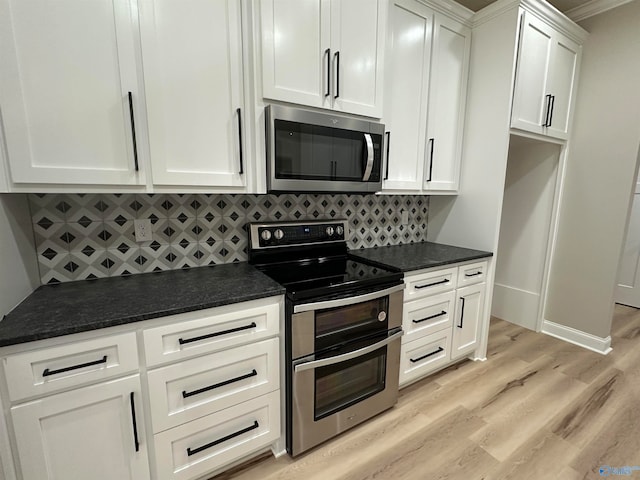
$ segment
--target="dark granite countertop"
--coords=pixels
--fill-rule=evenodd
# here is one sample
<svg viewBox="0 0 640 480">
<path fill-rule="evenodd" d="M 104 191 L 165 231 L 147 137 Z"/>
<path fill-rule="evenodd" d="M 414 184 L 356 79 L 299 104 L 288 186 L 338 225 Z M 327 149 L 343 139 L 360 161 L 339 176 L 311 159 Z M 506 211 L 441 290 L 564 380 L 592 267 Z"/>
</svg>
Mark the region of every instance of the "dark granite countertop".
<svg viewBox="0 0 640 480">
<path fill-rule="evenodd" d="M 235 263 L 213 266 L 74 282 L 41 286 L 4 318 L 0 323 L 0 347 L 118 325 L 165 316 L 277 295 L 286 293 L 283 287 L 247 263 Z"/>
<path fill-rule="evenodd" d="M 352 250 L 349 253 L 352 257 L 371 264 L 396 271 L 406 272 L 456 263 L 489 257 L 494 254 L 489 252 L 429 242 L 417 243 Z"/>
</svg>

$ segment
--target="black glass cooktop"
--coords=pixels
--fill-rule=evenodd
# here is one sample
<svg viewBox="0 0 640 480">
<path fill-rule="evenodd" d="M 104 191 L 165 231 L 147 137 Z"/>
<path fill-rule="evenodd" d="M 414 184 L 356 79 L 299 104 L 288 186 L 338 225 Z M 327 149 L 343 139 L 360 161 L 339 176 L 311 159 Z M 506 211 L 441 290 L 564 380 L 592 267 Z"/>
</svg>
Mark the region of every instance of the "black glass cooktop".
<svg viewBox="0 0 640 480">
<path fill-rule="evenodd" d="M 321 258 L 301 261 L 287 262 L 257 266 L 261 271 L 282 285 L 287 289 L 287 295 L 294 300 L 304 300 L 317 297 L 330 298 L 351 295 L 356 291 L 364 292 L 388 285 L 394 285 L 402 283 L 403 274 L 399 272 L 394 272 L 375 266 L 370 265 L 345 257 Z"/>
</svg>

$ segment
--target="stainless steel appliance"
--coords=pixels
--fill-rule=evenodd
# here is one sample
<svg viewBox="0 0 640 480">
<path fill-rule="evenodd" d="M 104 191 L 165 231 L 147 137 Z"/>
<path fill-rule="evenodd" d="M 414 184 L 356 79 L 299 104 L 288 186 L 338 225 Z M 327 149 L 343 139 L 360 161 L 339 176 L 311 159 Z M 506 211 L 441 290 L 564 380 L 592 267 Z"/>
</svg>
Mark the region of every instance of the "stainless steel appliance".
<svg viewBox="0 0 640 480">
<path fill-rule="evenodd" d="M 293 223 L 274 223 L 250 224 L 250 262 L 286 287 L 285 324 L 287 451 L 295 456 L 393 406 L 397 400 L 399 368 L 403 293 L 402 274 L 362 263 L 348 257 L 346 243 L 348 225 L 345 220 Z"/>
<path fill-rule="evenodd" d="M 266 121 L 267 163 L 267 187 L 270 192 L 294 191 L 299 192 L 342 192 L 363 193 L 380 191 L 382 184 L 382 148 L 384 125 L 354 118 L 275 105 L 268 105 L 265 110 Z"/>
</svg>

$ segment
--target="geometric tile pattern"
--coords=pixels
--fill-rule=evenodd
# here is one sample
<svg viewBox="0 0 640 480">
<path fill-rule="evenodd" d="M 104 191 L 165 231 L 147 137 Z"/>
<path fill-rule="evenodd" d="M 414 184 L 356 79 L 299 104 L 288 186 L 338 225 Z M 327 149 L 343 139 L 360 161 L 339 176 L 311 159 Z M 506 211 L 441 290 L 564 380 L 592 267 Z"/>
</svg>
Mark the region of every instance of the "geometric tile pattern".
<svg viewBox="0 0 640 480">
<path fill-rule="evenodd" d="M 245 226 L 249 222 L 303 220 L 348 218 L 351 234 L 347 244 L 352 249 L 426 241 L 429 196 L 408 195 L 288 194 L 247 195 L 181 194 L 29 194 L 29 201 L 41 280 L 44 284 L 185 268 L 242 261 L 247 261 L 247 237 Z M 134 219 L 151 219 L 153 241 L 141 243 L 135 242 Z M 401 225 L 401 210 L 408 211 L 409 221 L 407 225 Z"/>
</svg>

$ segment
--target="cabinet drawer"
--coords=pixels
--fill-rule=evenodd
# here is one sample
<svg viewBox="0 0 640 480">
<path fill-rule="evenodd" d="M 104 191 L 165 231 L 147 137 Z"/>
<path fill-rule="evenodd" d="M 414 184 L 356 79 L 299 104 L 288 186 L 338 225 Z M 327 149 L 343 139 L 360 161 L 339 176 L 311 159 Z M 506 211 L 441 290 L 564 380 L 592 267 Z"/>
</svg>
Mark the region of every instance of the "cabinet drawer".
<svg viewBox="0 0 640 480">
<path fill-rule="evenodd" d="M 99 338 L 28 352 L 11 355 L 5 358 L 4 365 L 10 400 L 16 401 L 31 397 L 48 394 L 67 388 L 80 386 L 92 382 L 104 380 L 138 370 L 138 358 L 135 332 Z"/>
<path fill-rule="evenodd" d="M 411 302 L 405 303 L 403 310 L 403 329 L 405 333 L 402 339 L 403 343 L 407 343 L 419 338 L 444 329 L 451 328 L 454 310 L 454 304 L 455 295 L 453 290 L 445 293 L 431 296 Z"/>
<path fill-rule="evenodd" d="M 254 344 L 242 346 L 149 371 L 148 376 L 153 429 L 156 433 L 273 391 L 279 389 L 279 340 L 275 338 Z"/>
<path fill-rule="evenodd" d="M 484 282 L 486 278 L 486 273 L 488 264 L 487 260 L 482 262 L 479 262 L 461 266 L 459 267 L 457 285 L 458 288 L 478 283 Z"/>
<path fill-rule="evenodd" d="M 154 436 L 157 464 L 158 480 L 190 480 L 204 475 L 269 445 L 280 437 L 280 392 L 278 390 L 158 434 Z"/>
<path fill-rule="evenodd" d="M 185 359 L 243 344 L 255 342 L 279 334 L 280 301 L 270 298 L 194 312 L 167 317 L 172 323 L 164 326 L 148 329 L 143 332 L 147 365 L 152 366 Z"/>
<path fill-rule="evenodd" d="M 457 267 L 453 267 L 407 276 L 405 278 L 406 287 L 404 293 L 404 300 L 405 302 L 454 289 L 457 281 Z"/>
<path fill-rule="evenodd" d="M 411 342 L 403 344 L 401 348 L 400 375 L 399 380 L 401 387 L 447 364 L 450 360 L 451 336 L 450 330 L 444 330 Z"/>
</svg>

